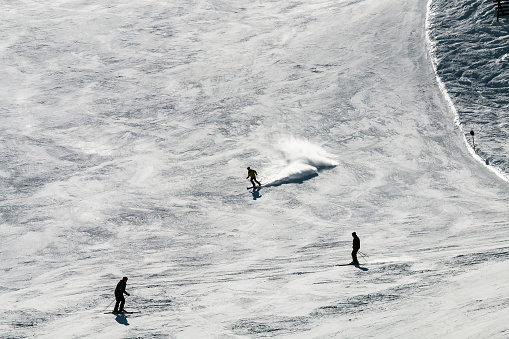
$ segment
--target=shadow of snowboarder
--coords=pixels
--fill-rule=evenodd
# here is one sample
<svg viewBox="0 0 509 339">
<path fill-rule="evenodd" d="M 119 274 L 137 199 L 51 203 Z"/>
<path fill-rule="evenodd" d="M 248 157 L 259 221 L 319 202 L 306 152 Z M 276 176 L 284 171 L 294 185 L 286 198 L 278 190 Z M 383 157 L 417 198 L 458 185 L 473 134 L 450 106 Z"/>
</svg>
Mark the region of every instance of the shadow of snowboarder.
<svg viewBox="0 0 509 339">
<path fill-rule="evenodd" d="M 256 187 L 258 188 L 254 188 L 252 192 L 251 192 L 253 196 L 253 200 L 255 200 L 259 198 L 261 198 L 261 196 L 259 192 L 261 188 L 262 187 Z"/>
</svg>

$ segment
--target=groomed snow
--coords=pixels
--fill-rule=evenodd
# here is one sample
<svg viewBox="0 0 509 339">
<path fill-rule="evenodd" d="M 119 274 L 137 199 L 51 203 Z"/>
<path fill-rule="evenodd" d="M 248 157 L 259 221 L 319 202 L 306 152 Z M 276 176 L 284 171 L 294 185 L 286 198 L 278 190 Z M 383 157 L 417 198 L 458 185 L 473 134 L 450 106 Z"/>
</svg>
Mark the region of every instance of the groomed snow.
<svg viewBox="0 0 509 339">
<path fill-rule="evenodd" d="M 509 330 L 509 243 L 507 239 L 509 185 L 472 157 L 433 72 L 425 33 L 426 0 L 194 1 L 104 1 L 56 0 L 49 2 L 22 0 L 0 3 L 0 122 L 0 182 L 1 186 L 0 217 L 0 338 L 79 338 L 506 338 Z M 114 286 L 122 276 L 129 276 L 126 309 L 142 312 L 117 316 L 103 313 L 112 308 Z M 351 261 L 351 231 L 358 233 L 368 264 L 358 267 L 333 265 Z M 256 169 L 262 182 L 272 184 L 255 192 L 247 191 L 246 166 Z"/>
</svg>

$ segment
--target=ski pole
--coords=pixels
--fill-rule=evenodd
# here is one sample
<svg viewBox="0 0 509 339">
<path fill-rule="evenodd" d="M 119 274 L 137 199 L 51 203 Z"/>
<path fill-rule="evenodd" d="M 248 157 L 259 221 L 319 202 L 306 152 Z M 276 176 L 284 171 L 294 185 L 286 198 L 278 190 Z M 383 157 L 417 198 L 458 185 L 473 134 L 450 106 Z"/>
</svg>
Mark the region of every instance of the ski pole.
<svg viewBox="0 0 509 339">
<path fill-rule="evenodd" d="M 359 253 L 366 262 L 367 264 L 368 261 L 366 257 L 363 253 L 359 251 L 358 253 Z"/>
<path fill-rule="evenodd" d="M 107 304 L 109 305 L 103 310 L 103 312 L 107 310 L 115 300 L 114 300 L 109 303 L 111 304 Z"/>
<path fill-rule="evenodd" d="M 357 252 L 363 256 L 368 257 L 370 256 L 363 253 L 364 252 L 359 251 L 360 252 Z"/>
</svg>

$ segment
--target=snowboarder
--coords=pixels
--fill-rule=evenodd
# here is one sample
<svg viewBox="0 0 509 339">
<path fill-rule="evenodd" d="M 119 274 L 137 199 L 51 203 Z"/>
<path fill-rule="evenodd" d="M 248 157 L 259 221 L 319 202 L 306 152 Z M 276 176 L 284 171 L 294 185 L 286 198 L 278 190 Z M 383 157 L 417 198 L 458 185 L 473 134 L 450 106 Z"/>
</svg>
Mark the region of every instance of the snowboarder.
<svg viewBox="0 0 509 339">
<path fill-rule="evenodd" d="M 352 233 L 353 239 L 353 243 L 352 260 L 351 264 L 354 265 L 359 265 L 359 263 L 357 257 L 357 252 L 359 251 L 360 247 L 360 240 L 358 236 L 357 237 L 356 232 L 354 232 Z"/>
<path fill-rule="evenodd" d="M 124 312 L 124 309 L 125 299 L 123 294 L 130 295 L 129 293 L 125 291 L 128 278 L 127 277 L 123 277 L 123 279 L 119 281 L 119 282 L 116 287 L 115 292 L 116 303 L 114 308 L 113 313 L 119 313 Z"/>
<path fill-rule="evenodd" d="M 246 179 L 250 179 L 251 182 L 253 186 L 253 188 L 256 187 L 255 182 L 259 185 L 257 186 L 261 186 L 261 184 L 256 178 L 257 172 L 249 167 L 247 167 L 248 175 Z"/>
</svg>

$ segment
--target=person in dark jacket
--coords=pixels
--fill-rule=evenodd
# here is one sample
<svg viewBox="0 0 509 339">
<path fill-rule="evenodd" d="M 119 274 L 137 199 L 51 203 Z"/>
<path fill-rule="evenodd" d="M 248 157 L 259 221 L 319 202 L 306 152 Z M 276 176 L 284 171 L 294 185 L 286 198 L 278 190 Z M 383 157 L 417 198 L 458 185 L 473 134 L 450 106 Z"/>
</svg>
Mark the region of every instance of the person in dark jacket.
<svg viewBox="0 0 509 339">
<path fill-rule="evenodd" d="M 359 251 L 360 247 L 360 240 L 358 236 L 357 237 L 356 232 L 354 232 L 352 233 L 353 239 L 353 243 L 352 260 L 351 264 L 354 265 L 359 265 L 359 263 L 357 257 L 357 252 Z"/>
<path fill-rule="evenodd" d="M 248 175 L 246 179 L 250 179 L 251 182 L 253 186 L 253 188 L 256 187 L 255 181 L 258 185 L 258 188 L 259 186 L 260 188 L 261 184 L 256 178 L 257 174 L 257 172 L 249 167 L 247 167 Z"/>
<path fill-rule="evenodd" d="M 119 282 L 116 287 L 115 292 L 116 303 L 114 308 L 113 313 L 117 313 L 124 312 L 124 308 L 125 302 L 124 294 L 129 295 L 127 296 L 131 295 L 129 293 L 125 291 L 128 278 L 127 277 L 123 277 L 123 279 L 119 281 Z"/>
</svg>

